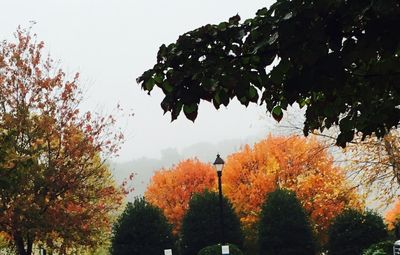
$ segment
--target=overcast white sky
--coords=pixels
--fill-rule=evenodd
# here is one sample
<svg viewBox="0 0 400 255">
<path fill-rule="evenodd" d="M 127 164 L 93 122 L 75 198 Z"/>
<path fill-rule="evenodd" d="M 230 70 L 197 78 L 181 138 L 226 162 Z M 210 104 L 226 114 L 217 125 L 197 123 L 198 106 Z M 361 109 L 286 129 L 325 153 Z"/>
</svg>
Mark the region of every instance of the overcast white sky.
<svg viewBox="0 0 400 255">
<path fill-rule="evenodd" d="M 231 105 L 226 109 L 215 111 L 209 103 L 201 104 L 197 121 L 193 124 L 182 116 L 172 124 L 168 114 L 164 116 L 159 104 L 162 98 L 160 91 L 149 96 L 139 88 L 135 81 L 136 77 L 154 64 L 158 47 L 163 43 L 174 42 L 180 34 L 208 23 L 218 23 L 238 13 L 244 18 L 252 17 L 259 8 L 269 5 L 273 1 L 257 0 L 248 1 L 240 0 L 208 0 L 194 1 L 172 0 L 165 1 L 157 0 L 92 0 L 0 0 L 2 11 L 0 18 L 0 39 L 10 39 L 17 26 L 28 27 L 30 21 L 36 21 L 33 31 L 38 34 L 38 38 L 44 41 L 53 58 L 60 60 L 64 69 L 71 74 L 77 71 L 81 73 L 81 82 L 88 90 L 84 108 L 109 111 L 119 103 L 127 110 L 131 109 L 135 114 L 134 118 L 121 120 L 127 136 L 127 140 L 120 154 L 119 162 L 141 157 L 158 157 L 163 149 L 173 147 L 180 149 L 201 142 L 213 142 L 217 143 L 226 139 L 235 139 L 267 133 L 273 123 L 265 115 L 264 106 L 253 106 L 246 108 L 236 103 Z"/>
</svg>

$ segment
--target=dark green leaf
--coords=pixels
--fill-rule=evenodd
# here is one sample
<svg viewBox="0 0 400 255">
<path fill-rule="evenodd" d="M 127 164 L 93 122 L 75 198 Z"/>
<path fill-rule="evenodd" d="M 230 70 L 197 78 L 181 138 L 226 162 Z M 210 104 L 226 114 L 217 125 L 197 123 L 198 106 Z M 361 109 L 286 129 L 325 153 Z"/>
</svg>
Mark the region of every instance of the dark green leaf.
<svg viewBox="0 0 400 255">
<path fill-rule="evenodd" d="M 280 106 L 275 106 L 272 110 L 272 115 L 275 120 L 279 122 L 282 118 L 283 116 L 283 112 Z"/>
</svg>

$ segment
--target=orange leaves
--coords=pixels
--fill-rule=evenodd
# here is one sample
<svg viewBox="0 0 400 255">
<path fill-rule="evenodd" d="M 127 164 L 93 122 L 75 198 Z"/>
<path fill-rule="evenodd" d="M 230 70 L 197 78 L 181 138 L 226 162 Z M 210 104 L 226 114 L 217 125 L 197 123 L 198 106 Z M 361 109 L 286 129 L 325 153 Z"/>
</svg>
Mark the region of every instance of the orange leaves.
<svg viewBox="0 0 400 255">
<path fill-rule="evenodd" d="M 361 203 L 357 194 L 349 186 L 341 169 L 333 165 L 333 159 L 328 153 L 325 147 L 314 139 L 308 139 L 296 136 L 282 137 L 274 137 L 270 136 L 251 147 L 247 145 L 240 151 L 229 156 L 226 161 L 222 176 L 223 192 L 232 203 L 242 223 L 250 235 L 254 235 L 254 225 L 258 220 L 260 209 L 267 194 L 279 187 L 294 190 L 311 218 L 313 226 L 323 242 L 329 222 L 346 207 L 360 207 Z M 179 231 L 181 220 L 187 209 L 188 201 L 193 193 L 202 191 L 203 189 L 215 187 L 216 174 L 210 165 L 205 165 L 196 160 L 186 160 L 170 169 L 161 170 L 154 175 L 145 194 L 147 200 L 162 209 L 169 220 L 175 227 L 175 234 Z"/>
<path fill-rule="evenodd" d="M 332 158 L 323 146 L 313 139 L 307 139 L 296 136 L 282 137 L 270 137 L 256 144 L 251 148 L 247 145 L 242 151 L 229 155 L 223 174 L 224 192 L 232 202 L 242 222 L 247 227 L 251 227 L 257 221 L 262 203 L 263 203 L 267 193 L 272 191 L 279 187 L 294 190 L 305 208 L 311 216 L 316 230 L 320 233 L 325 231 L 331 219 L 339 213 L 344 207 L 358 203 L 358 197 L 349 187 L 341 170 L 334 166 Z"/>
<path fill-rule="evenodd" d="M 71 203 L 68 203 L 65 209 L 66 209 L 67 213 L 80 213 L 84 212 L 85 208 L 81 204 L 75 203 L 69 202 Z"/>
<path fill-rule="evenodd" d="M 394 229 L 395 225 L 395 224 L 400 222 L 400 201 L 396 201 L 396 202 L 391 209 L 387 212 L 385 216 L 385 220 L 388 225 L 388 229 L 390 230 Z"/>
<path fill-rule="evenodd" d="M 155 173 L 145 193 L 146 200 L 162 209 L 167 218 L 174 226 L 175 233 L 177 233 L 180 229 L 182 219 L 188 207 L 188 203 L 193 194 L 204 191 L 206 189 L 213 189 L 216 184 L 216 173 L 212 166 L 208 164 L 202 163 L 196 159 L 184 160 L 170 169 L 163 169 Z"/>
<path fill-rule="evenodd" d="M 32 234 L 36 240 L 44 242 L 51 237 L 65 241 L 69 245 L 93 245 L 104 240 L 110 232 L 112 218 L 123 200 L 123 189 L 117 188 L 105 163 L 103 156 L 115 155 L 123 138 L 116 130 L 114 117 L 91 113 L 81 114 L 78 108 L 83 95 L 79 87 L 79 73 L 69 80 L 63 70 L 54 66 L 54 61 L 49 58 L 42 58 L 43 42 L 36 43 L 36 36 L 31 37 L 29 31 L 17 29 L 17 43 L 13 44 L 6 41 L 0 42 L 0 131 L 1 152 L 0 157 L 0 180 L 6 180 L 7 190 L 0 184 L 0 211 L 8 217 L 0 217 L 0 229 L 5 229 L 10 236 L 19 231 Z"/>
</svg>

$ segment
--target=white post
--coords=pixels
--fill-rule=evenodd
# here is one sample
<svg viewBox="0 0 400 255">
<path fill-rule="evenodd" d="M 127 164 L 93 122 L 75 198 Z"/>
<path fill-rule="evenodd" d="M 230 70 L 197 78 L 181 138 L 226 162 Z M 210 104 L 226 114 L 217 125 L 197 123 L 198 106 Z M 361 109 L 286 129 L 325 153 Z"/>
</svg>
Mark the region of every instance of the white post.
<svg viewBox="0 0 400 255">
<path fill-rule="evenodd" d="M 222 245 L 221 248 L 222 254 L 225 255 L 229 255 L 230 254 L 229 251 L 229 245 Z"/>
</svg>

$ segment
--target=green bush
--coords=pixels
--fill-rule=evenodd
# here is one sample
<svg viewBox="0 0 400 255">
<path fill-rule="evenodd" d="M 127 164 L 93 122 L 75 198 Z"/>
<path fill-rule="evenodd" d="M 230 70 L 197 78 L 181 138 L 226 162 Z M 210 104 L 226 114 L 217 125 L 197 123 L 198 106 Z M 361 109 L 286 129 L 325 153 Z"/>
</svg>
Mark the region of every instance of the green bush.
<svg viewBox="0 0 400 255">
<path fill-rule="evenodd" d="M 393 253 L 393 249 L 394 241 L 384 241 L 379 243 L 371 245 L 370 247 L 363 252 L 363 255 L 392 255 Z"/>
<path fill-rule="evenodd" d="M 218 245 L 209 246 L 202 249 L 201 249 L 197 255 L 221 255 L 222 248 L 221 245 L 218 244 Z M 243 255 L 243 253 L 237 246 L 230 244 L 229 245 L 229 255 Z"/>
<path fill-rule="evenodd" d="M 261 215 L 259 225 L 259 254 L 264 255 L 315 255 L 315 244 L 313 235 L 307 215 L 296 197 L 295 193 L 287 190 L 278 189 L 268 195 L 265 202 L 262 207 Z"/>
<path fill-rule="evenodd" d="M 221 243 L 220 238 L 220 222 L 219 197 L 217 193 L 207 191 L 194 195 L 189 203 L 189 208 L 183 220 L 181 233 L 182 237 L 181 243 L 182 255 L 193 255 L 198 253 L 204 247 Z M 242 246 L 243 239 L 239 220 L 235 214 L 231 204 L 226 198 L 223 198 L 224 239 L 224 242 L 234 244 L 241 248 Z"/>
<path fill-rule="evenodd" d="M 172 234 L 172 230 L 171 226 L 167 221 L 161 210 L 148 203 L 142 198 L 138 198 L 132 203 L 128 203 L 124 211 L 113 228 L 113 234 L 110 251 L 112 255 L 162 255 L 165 249 L 173 248 L 174 240 Z"/>
<path fill-rule="evenodd" d="M 328 249 L 330 255 L 346 255 L 363 254 L 361 252 L 373 244 L 377 243 L 386 239 L 388 235 L 386 229 L 385 225 L 381 217 L 375 213 L 369 211 L 362 213 L 353 209 L 347 209 L 337 216 L 332 222 L 328 230 Z"/>
</svg>

